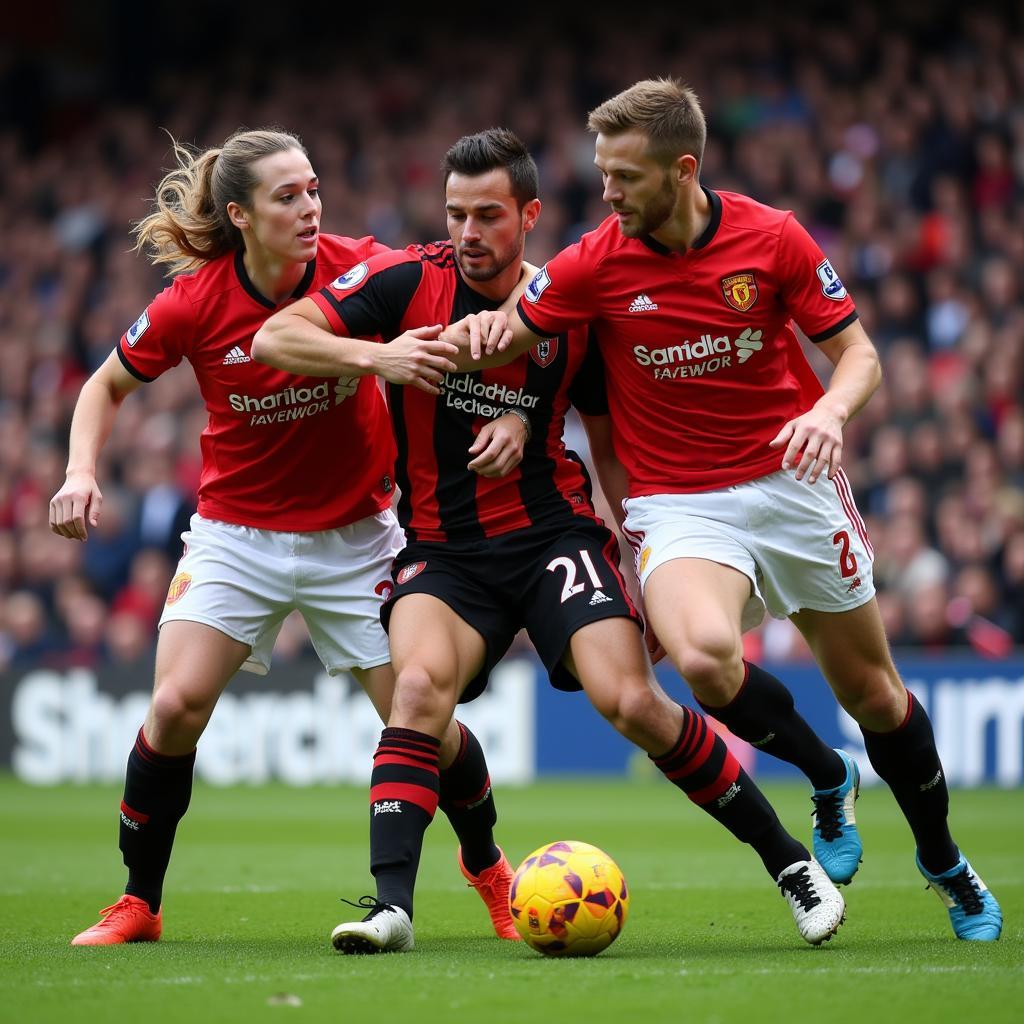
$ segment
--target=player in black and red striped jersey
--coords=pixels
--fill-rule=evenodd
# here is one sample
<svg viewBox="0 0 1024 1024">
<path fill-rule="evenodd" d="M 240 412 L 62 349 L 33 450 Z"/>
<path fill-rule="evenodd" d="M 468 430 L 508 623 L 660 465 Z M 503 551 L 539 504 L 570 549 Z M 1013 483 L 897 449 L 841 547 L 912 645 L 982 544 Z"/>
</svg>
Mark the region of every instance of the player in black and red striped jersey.
<svg viewBox="0 0 1024 1024">
<path fill-rule="evenodd" d="M 703 718 L 671 701 L 653 678 L 642 642 L 641 623 L 619 572 L 617 540 L 595 515 L 586 472 L 562 441 L 565 413 L 574 400 L 591 429 L 604 430 L 606 408 L 590 379 L 596 367 L 584 331 L 543 339 L 507 367 L 464 374 L 436 372 L 437 393 L 389 386 L 388 397 L 398 443 L 399 515 L 410 541 L 395 563 L 395 590 L 383 610 L 397 674 L 394 707 L 374 759 L 371 781 L 371 869 L 378 887 L 363 921 L 343 922 L 333 931 L 333 944 L 345 954 L 412 949 L 413 890 L 423 835 L 437 805 L 437 741 L 457 702 L 476 697 L 520 628 L 525 627 L 556 687 L 584 690 L 596 708 L 625 736 L 645 750 L 674 784 L 759 854 L 772 877 L 809 859 L 808 850 L 785 832 L 769 804 Z M 253 356 L 295 373 L 335 372 L 332 352 L 350 344 L 335 335 L 433 336 L 452 319 L 494 309 L 509 295 L 522 275 L 525 238 L 540 214 L 536 166 L 522 142 L 507 130 L 495 129 L 459 140 L 443 163 L 450 241 L 372 258 L 312 297 L 272 317 L 254 340 Z M 501 478 L 480 476 L 462 454 L 470 441 L 507 407 L 523 413 L 531 428 L 519 466 Z M 825 878 L 808 913 L 794 914 L 803 938 L 818 944 L 839 928 L 845 908 L 838 891 Z"/>
<path fill-rule="evenodd" d="M 394 556 L 405 540 L 391 509 L 394 448 L 382 397 L 372 373 L 396 381 L 420 381 L 421 367 L 440 359 L 445 346 L 415 339 L 408 345 L 364 346 L 361 357 L 329 379 L 286 374 L 251 360 L 252 335 L 272 311 L 322 287 L 373 253 L 390 251 L 372 239 L 321 235 L 318 181 L 300 140 L 286 132 L 239 131 L 218 148 L 195 154 L 174 145 L 179 164 L 157 187 L 155 211 L 138 225 L 139 246 L 153 244 L 155 259 L 177 273 L 173 283 L 154 299 L 81 392 L 72 421 L 67 479 L 50 504 L 50 527 L 61 536 L 84 541 L 99 520 L 102 497 L 96 478 L 96 461 L 121 403 L 128 394 L 186 358 L 195 372 L 210 418 L 201 438 L 202 468 L 198 507 L 161 617 L 153 700 L 129 757 L 120 818 L 120 845 L 129 876 L 124 896 L 102 912 L 102 921 L 73 938 L 74 946 L 158 940 L 162 927 L 162 889 L 176 828 L 190 800 L 196 745 L 225 686 L 239 668 L 265 674 L 282 620 L 294 609 L 303 615 L 318 655 L 330 674 L 351 670 L 386 721 L 394 679 L 378 612 Z M 442 804 L 462 842 L 483 864 L 497 861 L 487 767 L 480 746 L 467 729 L 449 722 L 443 747 Z M 501 937 L 518 938 L 506 908 L 481 889 Z"/>
<path fill-rule="evenodd" d="M 766 608 L 799 628 L 841 704 L 860 724 L 869 761 L 893 792 L 917 840 L 917 866 L 948 908 L 957 937 L 985 941 L 999 938 L 1002 912 L 952 838 L 948 825 L 948 793 L 928 714 L 905 688 L 892 659 L 874 594 L 871 547 L 841 464 L 844 425 L 868 399 L 880 381 L 878 358 L 839 275 L 796 218 L 741 195 L 705 188 L 698 178 L 707 130 L 697 96 L 676 79 L 641 81 L 590 112 L 589 128 L 596 133 L 596 162 L 613 215 L 551 260 L 530 282 L 511 317 L 513 355 L 555 332 L 590 323 L 607 367 L 614 442 L 630 477 L 623 528 L 634 544 L 645 604 L 654 631 L 706 710 L 752 744 L 803 769 L 815 787 L 814 853 L 834 882 L 849 882 L 862 854 L 853 814 L 860 769 L 847 752 L 828 750 L 796 711 L 791 694 L 777 678 L 743 658 L 742 631 L 759 622 Z M 824 391 L 801 351 L 793 320 L 835 366 Z M 779 879 L 788 896 L 798 898 L 793 878 Z"/>
</svg>

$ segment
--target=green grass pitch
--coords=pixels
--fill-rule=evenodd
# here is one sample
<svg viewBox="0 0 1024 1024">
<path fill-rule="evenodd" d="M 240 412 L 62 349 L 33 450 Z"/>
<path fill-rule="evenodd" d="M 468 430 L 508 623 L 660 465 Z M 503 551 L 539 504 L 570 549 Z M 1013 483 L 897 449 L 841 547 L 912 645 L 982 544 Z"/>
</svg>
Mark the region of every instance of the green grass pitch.
<svg viewBox="0 0 1024 1024">
<path fill-rule="evenodd" d="M 835 939 L 816 949 L 799 939 L 786 905 L 754 856 L 662 781 L 559 780 L 499 792 L 499 838 L 514 863 L 547 840 L 578 839 L 603 847 L 620 863 L 631 886 L 631 912 L 622 936 L 606 952 L 591 960 L 553 960 L 493 937 L 482 905 L 457 872 L 453 836 L 441 814 L 428 832 L 417 890 L 416 951 L 407 955 L 345 958 L 334 953 L 327 937 L 335 924 L 356 912 L 337 901 L 373 891 L 368 873 L 366 790 L 196 787 L 190 812 L 181 825 L 166 887 L 164 938 L 159 944 L 72 950 L 67 941 L 122 892 L 124 872 L 116 846 L 119 787 L 33 789 L 0 777 L 0 1020 L 15 1022 L 359 1022 L 653 1021 L 770 1024 L 778 1022 L 1019 1022 L 1024 1016 L 1024 791 L 955 791 L 952 799 L 954 834 L 1002 903 L 1006 922 L 1000 943 L 975 945 L 954 940 L 944 910 L 914 869 L 911 838 L 887 790 L 866 790 L 857 806 L 866 859 L 847 895 L 848 919 Z M 767 792 L 790 830 L 809 843 L 810 804 L 805 786 L 767 786 Z"/>
</svg>

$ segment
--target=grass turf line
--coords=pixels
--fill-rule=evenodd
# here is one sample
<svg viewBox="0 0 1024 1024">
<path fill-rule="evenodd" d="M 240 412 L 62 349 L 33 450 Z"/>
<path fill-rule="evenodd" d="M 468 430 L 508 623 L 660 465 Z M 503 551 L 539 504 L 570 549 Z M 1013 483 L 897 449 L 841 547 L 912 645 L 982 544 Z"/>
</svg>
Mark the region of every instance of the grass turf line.
<svg viewBox="0 0 1024 1024">
<path fill-rule="evenodd" d="M 457 872 L 454 838 L 441 814 L 428 832 L 417 890 L 415 953 L 350 959 L 334 954 L 327 937 L 335 924 L 357 912 L 338 901 L 374 891 L 367 867 L 367 797 L 363 788 L 196 788 L 189 814 L 181 825 L 165 892 L 165 937 L 159 944 L 73 950 L 67 942 L 123 891 L 124 871 L 117 848 L 117 787 L 30 788 L 0 777 L 0 986 L 4 1021 L 144 1021 L 159 1022 L 398 1019 L 408 1015 L 425 1024 L 486 1015 L 487 1024 L 559 1017 L 597 1021 L 755 1021 L 765 1024 L 821 1015 L 829 1021 L 1018 1021 L 1024 1000 L 1024 792 L 999 790 L 957 791 L 952 798 L 954 835 L 1002 903 L 1007 924 L 999 944 L 966 944 L 953 939 L 945 912 L 913 867 L 911 836 L 887 790 L 865 790 L 857 806 L 866 860 L 846 895 L 849 919 L 832 942 L 816 950 L 799 940 L 789 912 L 755 856 L 661 781 L 560 780 L 498 792 L 498 837 L 514 863 L 547 840 L 580 839 L 605 848 L 621 865 L 631 886 L 630 916 L 623 934 L 604 954 L 592 960 L 555 961 L 493 937 L 482 904 Z M 792 833 L 809 843 L 810 803 L 805 786 L 770 786 L 766 791 Z"/>
</svg>

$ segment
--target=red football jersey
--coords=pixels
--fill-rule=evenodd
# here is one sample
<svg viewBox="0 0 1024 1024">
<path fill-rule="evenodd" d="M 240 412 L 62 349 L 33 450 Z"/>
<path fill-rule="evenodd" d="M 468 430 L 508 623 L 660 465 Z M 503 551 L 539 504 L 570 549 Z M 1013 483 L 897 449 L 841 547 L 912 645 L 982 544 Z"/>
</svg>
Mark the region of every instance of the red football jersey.
<svg viewBox="0 0 1024 1024">
<path fill-rule="evenodd" d="M 206 518 L 265 529 L 304 532 L 336 528 L 376 513 L 391 504 L 394 446 L 385 405 L 375 378 L 317 378 L 289 374 L 250 359 L 252 336 L 277 307 L 258 292 L 246 274 L 241 252 L 212 260 L 194 273 L 180 275 L 154 299 L 116 347 L 124 367 L 139 380 L 150 381 L 185 358 L 191 362 L 210 417 L 201 437 L 202 468 L 197 511 Z M 317 253 L 289 301 L 316 291 L 373 253 L 391 251 L 368 236 L 359 240 L 322 234 Z"/>
<path fill-rule="evenodd" d="M 705 190 L 711 203 L 711 221 L 701 237 L 684 253 L 671 252 L 652 238 L 625 238 L 614 215 L 550 261 L 534 278 L 517 306 L 522 319 L 534 332 L 546 336 L 591 321 L 606 367 L 606 381 L 616 452 L 629 473 L 631 496 L 711 490 L 754 479 L 780 469 L 783 451 L 767 447 L 784 423 L 809 409 L 823 392 L 791 327 L 791 319 L 814 341 L 826 341 L 858 317 L 844 286 L 815 242 L 789 212 L 775 210 L 738 194 Z"/>
<path fill-rule="evenodd" d="M 507 366 L 470 373 L 447 373 L 439 398 L 412 387 L 388 385 L 388 403 L 398 448 L 397 477 L 401 493 L 397 513 L 409 541 L 474 541 L 533 526 L 568 526 L 575 515 L 595 518 L 587 475 L 578 456 L 566 450 L 562 439 L 565 417 L 570 401 L 595 414 L 607 411 L 601 389 L 599 358 L 590 358 L 584 332 L 579 341 L 562 336 L 547 339 Z M 500 304 L 476 292 L 458 273 L 451 242 L 440 242 L 379 256 L 357 267 L 312 297 L 339 335 L 396 337 L 406 330 L 427 324 L 446 323 Z M 485 423 L 502 415 L 509 408 L 519 408 L 529 416 L 533 433 L 518 467 L 501 478 L 484 477 L 467 468 L 468 449 Z"/>
</svg>

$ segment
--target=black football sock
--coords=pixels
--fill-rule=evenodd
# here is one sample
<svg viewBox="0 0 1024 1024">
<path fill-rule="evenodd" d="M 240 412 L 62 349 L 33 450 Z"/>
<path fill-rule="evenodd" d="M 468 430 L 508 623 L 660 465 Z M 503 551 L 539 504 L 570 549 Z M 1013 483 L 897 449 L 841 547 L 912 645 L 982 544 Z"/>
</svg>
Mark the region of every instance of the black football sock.
<svg viewBox="0 0 1024 1024">
<path fill-rule="evenodd" d="M 371 872 L 376 880 L 378 901 L 405 909 L 411 920 L 413 912 L 413 894 L 424 834 L 434 815 L 438 802 L 439 776 L 438 762 L 440 742 L 430 735 L 409 729 L 384 728 L 375 756 L 371 777 L 370 802 L 370 824 Z"/>
<path fill-rule="evenodd" d="M 498 861 L 501 854 L 494 841 L 493 830 L 496 821 L 496 812 L 487 765 L 481 745 L 472 732 L 462 722 L 457 722 L 461 737 L 460 749 L 452 765 L 439 773 L 439 806 L 449 820 L 460 842 L 463 865 L 475 876 Z"/>
<path fill-rule="evenodd" d="M 124 792 L 120 810 L 120 830 L 119 846 L 129 873 L 125 892 L 146 901 L 154 914 L 161 904 L 163 883 L 170 857 L 177 825 L 187 810 L 191 796 L 195 751 L 181 756 L 162 755 L 150 748 L 141 728 L 128 759 Z"/>
<path fill-rule="evenodd" d="M 842 784 L 845 778 L 845 765 L 835 750 L 825 745 L 796 710 L 791 693 L 780 680 L 751 662 L 745 662 L 745 678 L 740 690 L 729 704 L 723 707 L 712 707 L 701 702 L 702 709 L 726 726 L 733 734 L 749 743 L 757 749 L 796 766 L 806 775 L 815 789 L 830 789 Z"/>
<path fill-rule="evenodd" d="M 679 740 L 666 755 L 651 759 L 667 778 L 687 795 L 689 799 L 727 828 L 740 841 L 751 845 L 761 858 L 768 872 L 774 881 L 783 869 L 796 862 L 809 859 L 808 850 L 785 831 L 772 807 L 718 735 L 710 728 L 702 716 L 683 707 L 684 721 Z"/>
<path fill-rule="evenodd" d="M 956 865 L 960 854 L 948 829 L 948 791 L 931 724 L 926 712 L 908 691 L 908 711 L 903 723 L 892 732 L 878 733 L 861 728 L 869 761 L 881 779 L 887 783 L 913 832 L 922 864 L 931 874 L 938 874 Z"/>
</svg>

